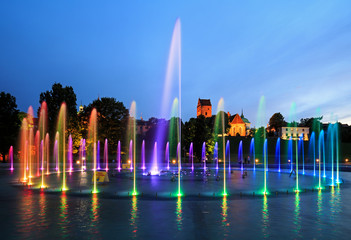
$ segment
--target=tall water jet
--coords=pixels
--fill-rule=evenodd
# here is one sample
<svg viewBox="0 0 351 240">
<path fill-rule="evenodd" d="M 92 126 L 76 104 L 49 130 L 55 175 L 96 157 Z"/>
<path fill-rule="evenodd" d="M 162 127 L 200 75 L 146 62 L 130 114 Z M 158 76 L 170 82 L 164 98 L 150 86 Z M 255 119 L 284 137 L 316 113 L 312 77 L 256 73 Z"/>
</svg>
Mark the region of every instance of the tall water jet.
<svg viewBox="0 0 351 240">
<path fill-rule="evenodd" d="M 166 145 L 165 154 L 165 158 L 167 166 L 167 170 L 171 169 L 170 168 L 170 161 L 169 146 L 169 142 L 167 142 Z"/>
<path fill-rule="evenodd" d="M 327 143 L 329 153 L 329 157 L 331 164 L 331 186 L 334 186 L 334 151 L 334 137 L 335 137 L 334 133 L 333 129 L 334 130 L 333 124 L 330 123 L 328 126 Z"/>
<path fill-rule="evenodd" d="M 21 124 L 20 135 L 20 153 L 21 153 L 20 157 L 21 167 L 23 172 L 21 181 L 23 182 L 27 182 L 28 180 L 27 169 L 28 155 L 27 157 L 28 147 L 28 125 L 27 118 L 24 118 Z"/>
<path fill-rule="evenodd" d="M 63 172 L 62 179 L 62 191 L 64 191 L 68 190 L 67 186 L 66 185 L 66 134 L 66 104 L 64 103 L 62 103 L 60 109 L 58 117 L 57 128 L 57 130 L 59 134 L 59 142 L 58 146 L 59 152 L 63 153 L 59 155 L 63 156 L 62 157 L 62 174 Z"/>
<path fill-rule="evenodd" d="M 315 132 L 313 131 L 310 138 L 309 145 L 309 153 L 308 153 L 310 158 L 313 160 L 313 176 L 317 175 L 316 174 L 316 155 L 315 138 Z"/>
<path fill-rule="evenodd" d="M 72 137 L 73 136 L 69 135 L 68 146 L 68 158 L 69 168 L 69 172 L 72 172 L 73 170 L 73 146 Z"/>
<path fill-rule="evenodd" d="M 322 156 L 324 160 L 325 155 L 324 142 L 324 130 L 321 130 L 319 135 L 318 144 L 318 148 L 319 154 L 318 152 L 319 160 L 318 158 L 319 170 L 319 185 L 318 189 L 322 189 L 321 180 L 321 175 L 322 175 L 321 170 L 321 166 L 322 158 L 321 160 Z"/>
<path fill-rule="evenodd" d="M 136 102 L 134 101 L 132 101 L 129 114 L 130 114 L 128 122 L 128 136 L 127 136 L 131 141 L 132 149 L 129 150 L 132 151 L 132 156 L 129 157 L 133 158 L 129 160 L 131 160 L 131 167 L 133 164 L 133 190 L 132 195 L 137 195 L 136 180 L 136 172 L 137 168 L 136 161 Z"/>
<path fill-rule="evenodd" d="M 128 151 L 129 157 L 128 161 L 130 164 L 130 170 L 132 173 L 133 169 L 133 141 L 132 138 L 129 142 L 129 153 Z"/>
<path fill-rule="evenodd" d="M 13 146 L 10 146 L 9 151 L 9 156 L 10 166 L 10 170 L 13 171 L 14 170 L 13 161 Z"/>
<path fill-rule="evenodd" d="M 299 138 L 299 146 L 300 150 L 299 151 L 301 156 L 302 162 L 302 173 L 304 176 L 305 172 L 305 164 L 304 149 L 304 142 L 302 134 L 301 135 Z"/>
<path fill-rule="evenodd" d="M 226 147 L 226 157 L 228 160 L 228 169 L 229 173 L 231 172 L 231 168 L 230 155 L 230 142 L 231 141 L 227 140 Z"/>
<path fill-rule="evenodd" d="M 238 160 L 240 163 L 240 168 L 243 173 L 243 163 L 244 165 L 243 160 L 244 162 L 243 156 L 242 143 L 242 139 L 239 143 L 238 150 Z"/>
<path fill-rule="evenodd" d="M 79 159 L 81 163 L 81 169 L 82 173 L 84 171 L 84 167 L 83 154 L 83 143 L 84 145 L 83 140 L 83 138 L 80 139 L 79 154 Z"/>
<path fill-rule="evenodd" d="M 108 165 L 108 141 L 109 140 L 105 139 L 104 150 L 104 155 L 105 171 L 107 172 L 109 170 Z"/>
<path fill-rule="evenodd" d="M 145 163 L 145 140 L 143 140 L 142 143 L 141 153 L 142 167 L 143 172 L 146 168 Z"/>
<path fill-rule="evenodd" d="M 45 188 L 44 179 L 44 154 L 45 156 L 44 151 L 44 142 L 45 141 L 41 140 L 40 147 L 40 151 L 41 155 L 40 153 L 41 163 L 41 186 L 39 187 L 44 188 Z"/>
<path fill-rule="evenodd" d="M 100 162 L 100 142 L 98 139 L 97 144 L 97 152 L 96 157 L 97 161 L 96 159 L 97 163 L 97 170 L 100 170 L 101 169 Z"/>
<path fill-rule="evenodd" d="M 221 98 L 218 103 L 214 129 L 215 131 L 215 141 L 217 141 L 221 143 L 222 154 L 223 164 L 223 191 L 222 195 L 225 196 L 227 195 L 226 186 L 226 166 L 225 145 L 225 134 L 226 130 L 225 125 L 225 116 L 227 116 L 224 112 L 224 102 L 223 98 Z M 217 164 L 216 169 L 218 169 L 219 156 L 217 156 Z M 218 153 L 218 144 L 217 146 L 217 155 Z M 219 141 L 220 139 L 219 140 L 220 136 L 222 141 Z"/>
<path fill-rule="evenodd" d="M 117 150 L 117 170 L 120 171 L 121 169 L 121 145 L 120 141 L 118 141 Z"/>
<path fill-rule="evenodd" d="M 41 151 L 42 156 L 41 157 L 41 161 L 47 161 L 47 168 L 50 166 L 48 166 L 49 158 L 49 151 L 48 153 L 49 148 L 48 143 L 49 143 L 49 139 L 47 131 L 48 126 L 47 121 L 48 123 L 48 116 L 47 105 L 45 101 L 44 100 L 41 104 L 39 112 L 39 116 L 38 129 L 40 135 L 38 138 L 38 146 L 43 140 L 43 145 Z M 42 175 L 44 173 L 42 169 L 45 167 L 44 163 L 42 162 L 41 167 L 42 172 L 41 170 Z M 48 173 L 49 169 L 47 169 L 47 173 Z"/>
<path fill-rule="evenodd" d="M 50 173 L 50 160 L 49 162 L 50 156 L 49 158 L 50 154 L 50 149 L 49 151 L 50 146 L 49 137 L 49 133 L 46 133 L 45 138 L 45 149 L 46 163 L 47 167 L 46 168 L 46 174 L 49 175 Z"/>
<path fill-rule="evenodd" d="M 202 157 L 204 172 L 206 172 L 206 144 L 207 143 L 203 142 L 202 149 Z"/>
<path fill-rule="evenodd" d="M 96 178 L 97 164 L 97 136 L 98 132 L 97 123 L 97 109 L 93 108 L 90 115 L 88 131 L 88 140 L 90 147 L 90 152 L 89 150 L 90 156 L 91 161 L 92 159 L 93 167 L 93 188 L 92 193 L 98 193 L 97 186 Z"/>
<path fill-rule="evenodd" d="M 37 130 L 35 136 L 35 146 L 36 152 L 35 150 L 36 160 L 37 160 L 36 163 L 36 176 L 39 177 L 40 175 L 40 134 L 39 130 Z"/>
<path fill-rule="evenodd" d="M 339 153 L 340 155 L 339 150 L 339 124 L 337 121 L 334 126 L 335 141 L 336 149 L 336 182 L 337 184 L 341 183 L 340 179 L 339 168 Z"/>
<path fill-rule="evenodd" d="M 219 169 L 218 162 L 218 142 L 216 142 L 214 148 L 214 152 L 213 157 L 215 164 L 216 173 L 218 173 L 218 167 Z"/>
<path fill-rule="evenodd" d="M 59 134 L 57 131 L 55 135 L 54 149 L 53 153 L 54 155 L 55 165 L 55 169 L 58 174 L 60 173 L 59 155 Z"/>
<path fill-rule="evenodd" d="M 256 165 L 255 150 L 255 145 L 254 138 L 252 138 L 250 144 L 250 157 L 251 157 L 254 164 L 253 167 L 254 172 L 256 169 Z"/>
<path fill-rule="evenodd" d="M 255 148 L 259 152 L 255 152 L 262 161 L 263 159 L 264 171 L 264 189 L 263 194 L 265 195 L 268 193 L 267 188 L 267 166 L 268 158 L 267 153 L 266 130 L 264 126 L 266 125 L 265 112 L 265 98 L 263 95 L 260 99 L 259 103 L 259 107 L 257 117 L 257 126 L 258 128 L 255 133 L 255 144 L 256 144 Z M 262 155 L 259 151 L 262 151 Z"/>
<path fill-rule="evenodd" d="M 189 161 L 191 164 L 192 173 L 194 170 L 194 163 L 193 159 L 194 161 L 193 156 L 194 158 L 193 153 L 193 143 L 191 142 L 189 150 Z"/>
<path fill-rule="evenodd" d="M 264 194 L 267 194 L 267 166 L 266 168 L 267 162 L 267 157 L 268 153 L 267 144 L 267 139 L 265 139 L 264 144 L 263 155 L 264 153 Z"/>
<path fill-rule="evenodd" d="M 155 142 L 154 145 L 153 163 L 154 168 L 152 169 L 151 174 L 154 175 L 158 175 L 159 173 L 158 165 L 157 152 L 157 142 Z"/>
<path fill-rule="evenodd" d="M 294 171 L 293 170 L 293 142 L 292 137 L 290 137 L 288 143 L 288 164 L 290 164 L 290 172 Z"/>
<path fill-rule="evenodd" d="M 281 163 L 280 159 L 281 161 L 280 146 L 280 139 L 278 136 L 276 143 L 276 149 L 275 154 L 276 160 L 278 163 L 278 172 L 281 172 Z"/>
<path fill-rule="evenodd" d="M 170 103 L 171 99 L 174 99 L 175 97 L 171 90 L 174 86 L 175 79 L 177 79 L 178 85 L 177 104 L 179 101 L 177 115 L 176 119 L 178 120 L 177 137 L 176 144 L 181 142 L 181 25 L 179 17 L 175 23 L 173 31 L 171 44 L 169 54 L 164 87 L 161 110 L 161 118 L 165 118 L 169 116 Z M 163 143 L 164 138 L 165 134 L 165 127 L 158 127 L 157 132 L 157 139 L 156 139 L 159 143 Z M 180 171 L 181 163 L 182 162 L 178 161 L 178 191 L 177 195 L 180 196 L 182 195 L 180 185 Z M 171 153 L 173 150 L 173 144 L 170 140 L 170 147 Z M 179 153 L 179 160 L 181 160 L 181 153 Z M 178 149 L 181 151 L 181 147 Z"/>
</svg>

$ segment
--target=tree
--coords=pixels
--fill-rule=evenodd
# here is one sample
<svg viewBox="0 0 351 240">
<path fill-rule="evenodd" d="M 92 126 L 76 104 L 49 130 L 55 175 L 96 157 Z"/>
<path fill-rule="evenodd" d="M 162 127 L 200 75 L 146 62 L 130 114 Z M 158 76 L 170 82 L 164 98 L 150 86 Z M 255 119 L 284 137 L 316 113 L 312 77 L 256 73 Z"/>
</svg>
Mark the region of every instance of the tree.
<svg viewBox="0 0 351 240">
<path fill-rule="evenodd" d="M 63 87 L 60 83 L 53 83 L 51 91 L 41 92 L 39 102 L 41 105 L 44 100 L 47 104 L 48 112 L 48 123 L 49 121 L 48 129 L 51 140 L 50 142 L 52 143 L 55 136 L 57 121 L 61 105 L 64 101 L 66 103 L 67 109 L 66 137 L 67 139 L 70 133 L 72 136 L 74 152 L 77 152 L 79 147 L 79 142 L 81 137 L 81 133 L 79 131 L 77 117 L 77 112 L 76 95 L 72 87 L 70 86 Z M 40 106 L 38 110 L 38 116 L 40 112 Z"/>
<path fill-rule="evenodd" d="M 82 117 L 85 123 L 83 123 L 86 132 L 87 129 L 87 125 L 90 114 L 93 108 L 96 108 L 97 112 L 98 122 L 98 139 L 102 142 L 106 139 L 108 139 L 109 147 L 109 151 L 115 154 L 117 145 L 119 140 L 123 140 L 125 136 L 128 122 L 129 112 L 122 102 L 117 101 L 113 98 L 104 97 L 104 98 L 94 100 L 94 101 L 84 108 L 83 113 L 84 117 Z"/>
<path fill-rule="evenodd" d="M 20 126 L 20 122 L 18 114 L 19 114 L 19 110 L 17 109 L 16 98 L 8 93 L 2 92 L 0 94 L 0 153 L 3 157 L 7 154 L 11 145 L 15 145 L 19 130 Z"/>
<path fill-rule="evenodd" d="M 269 126 L 268 128 L 269 132 L 279 132 L 281 127 L 285 126 L 287 124 L 285 120 L 284 119 L 283 115 L 279 112 L 273 114 L 269 121 Z"/>
</svg>

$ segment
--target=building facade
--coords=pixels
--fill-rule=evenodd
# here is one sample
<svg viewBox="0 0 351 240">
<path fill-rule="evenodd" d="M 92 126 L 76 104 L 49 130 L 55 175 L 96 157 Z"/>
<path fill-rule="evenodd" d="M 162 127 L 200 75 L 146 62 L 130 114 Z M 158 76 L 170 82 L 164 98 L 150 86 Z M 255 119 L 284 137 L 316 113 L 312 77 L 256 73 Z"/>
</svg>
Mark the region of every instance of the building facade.
<svg viewBox="0 0 351 240">
<path fill-rule="evenodd" d="M 200 99 L 199 97 L 197 107 L 197 117 L 201 116 L 202 115 L 207 118 L 208 117 L 212 117 L 212 107 L 210 99 Z"/>
<path fill-rule="evenodd" d="M 280 135 L 281 139 L 285 140 L 289 140 L 291 138 L 294 140 L 296 140 L 300 138 L 301 136 L 304 141 L 308 141 L 309 139 L 309 128 L 307 127 L 282 127 L 280 133 Z"/>
<path fill-rule="evenodd" d="M 248 136 L 251 123 L 244 117 L 243 112 L 240 117 L 239 114 L 236 114 L 232 116 L 231 117 L 228 111 L 229 122 L 230 128 L 228 135 L 231 136 Z"/>
</svg>

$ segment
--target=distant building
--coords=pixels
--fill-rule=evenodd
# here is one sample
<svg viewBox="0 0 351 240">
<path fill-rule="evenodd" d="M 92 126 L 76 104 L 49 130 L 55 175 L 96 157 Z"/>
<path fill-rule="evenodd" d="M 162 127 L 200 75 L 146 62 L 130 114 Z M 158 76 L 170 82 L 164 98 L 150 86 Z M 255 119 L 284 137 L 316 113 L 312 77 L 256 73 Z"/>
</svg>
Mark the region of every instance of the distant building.
<svg viewBox="0 0 351 240">
<path fill-rule="evenodd" d="M 248 119 L 245 118 L 242 112 L 241 116 L 238 115 L 240 114 L 236 114 L 232 116 L 231 117 L 228 111 L 229 122 L 230 128 L 228 135 L 231 136 L 247 136 L 249 135 L 249 131 L 251 124 Z"/>
<path fill-rule="evenodd" d="M 280 135 L 281 139 L 285 140 L 289 140 L 291 138 L 294 140 L 300 139 L 301 135 L 304 141 L 308 141 L 309 139 L 309 127 L 282 127 L 280 133 Z"/>
<path fill-rule="evenodd" d="M 212 117 L 212 107 L 210 99 L 200 99 L 199 97 L 197 107 L 197 116 L 198 118 L 201 114 L 202 115 L 207 118 L 208 117 Z"/>
<path fill-rule="evenodd" d="M 136 120 L 136 133 L 139 135 L 145 136 L 145 135 L 149 130 L 152 126 L 153 125 L 149 122 L 151 121 L 146 121 L 141 118 L 140 120 Z"/>
</svg>

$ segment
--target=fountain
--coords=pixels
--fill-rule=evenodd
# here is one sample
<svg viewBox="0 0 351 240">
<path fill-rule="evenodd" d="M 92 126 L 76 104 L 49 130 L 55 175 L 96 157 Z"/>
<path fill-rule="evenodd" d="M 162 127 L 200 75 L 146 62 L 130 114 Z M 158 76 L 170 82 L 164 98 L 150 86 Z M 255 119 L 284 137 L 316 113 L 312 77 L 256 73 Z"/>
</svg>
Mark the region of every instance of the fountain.
<svg viewBox="0 0 351 240">
<path fill-rule="evenodd" d="M 231 172 L 231 168 L 230 155 L 230 142 L 231 141 L 227 140 L 226 147 L 226 151 L 225 156 L 226 154 L 226 159 L 228 159 L 228 170 L 229 174 Z"/>
<path fill-rule="evenodd" d="M 278 136 L 276 143 L 276 147 L 275 156 L 276 160 L 278 163 L 278 172 L 281 172 L 281 168 L 280 155 L 280 139 Z"/>
<path fill-rule="evenodd" d="M 256 168 L 256 164 L 255 151 L 255 145 L 254 138 L 252 138 L 250 144 L 250 156 L 252 159 L 254 164 L 253 165 L 253 169 L 255 172 Z"/>
<path fill-rule="evenodd" d="M 104 150 L 104 155 L 105 171 L 107 172 L 109 170 L 108 165 L 108 141 L 109 140 L 105 139 Z"/>
<path fill-rule="evenodd" d="M 189 150 L 189 161 L 191 164 L 191 168 L 193 173 L 194 171 L 194 165 L 193 156 L 194 158 L 193 153 L 193 143 L 191 142 Z"/>
<path fill-rule="evenodd" d="M 98 193 L 97 186 L 97 179 L 96 175 L 97 167 L 97 133 L 97 109 L 93 108 L 90 115 L 88 131 L 88 140 L 90 147 L 90 149 L 89 154 L 93 164 L 93 188 L 92 193 Z"/>
<path fill-rule="evenodd" d="M 165 154 L 165 158 L 167 166 L 167 170 L 170 170 L 170 163 L 169 148 L 169 142 L 167 142 L 166 145 Z"/>
<path fill-rule="evenodd" d="M 66 183 L 66 148 L 66 134 L 65 136 L 66 130 L 66 104 L 62 102 L 59 112 L 57 126 L 57 131 L 59 138 L 58 149 L 58 153 L 62 151 L 61 157 L 62 155 L 62 191 L 64 191 L 68 190 Z"/>
<path fill-rule="evenodd" d="M 97 144 L 97 156 L 96 154 L 97 162 L 97 170 L 100 170 L 101 169 L 100 162 L 100 142 L 98 139 Z"/>
<path fill-rule="evenodd" d="M 238 160 L 240 163 L 240 167 L 242 173 L 244 169 L 244 160 L 243 156 L 242 143 L 242 139 L 239 143 L 238 150 Z"/>
<path fill-rule="evenodd" d="M 120 171 L 121 171 L 121 145 L 120 141 L 118 141 L 117 150 L 117 154 L 116 152 L 117 156 L 117 170 Z"/>
<path fill-rule="evenodd" d="M 202 149 L 202 159 L 204 172 L 206 172 L 206 144 L 207 143 L 203 142 Z"/>
<path fill-rule="evenodd" d="M 73 148 L 72 137 L 73 136 L 69 135 L 68 146 L 68 156 L 69 170 L 70 174 L 73 170 Z"/>
<path fill-rule="evenodd" d="M 13 161 L 13 146 L 10 146 L 9 150 L 9 154 L 10 166 L 10 170 L 13 171 L 14 170 Z"/>
<path fill-rule="evenodd" d="M 142 143 L 141 153 L 142 167 L 143 172 L 144 172 L 146 168 L 145 163 L 145 140 L 143 140 Z"/>
</svg>

